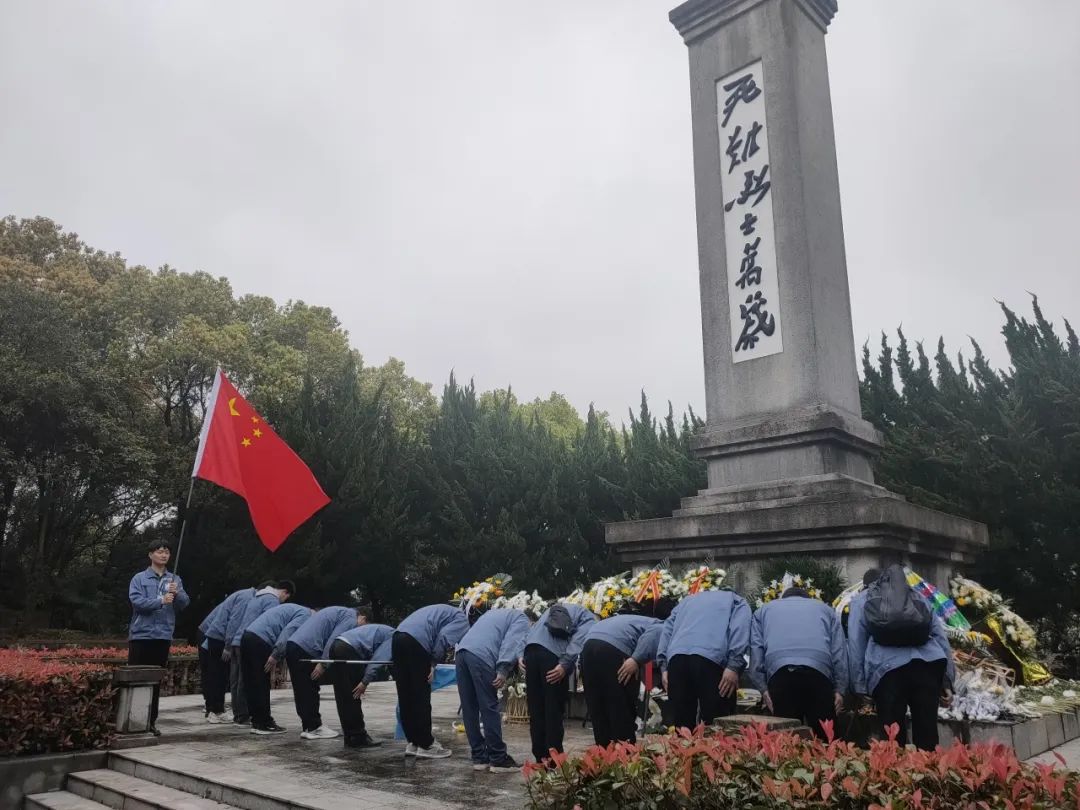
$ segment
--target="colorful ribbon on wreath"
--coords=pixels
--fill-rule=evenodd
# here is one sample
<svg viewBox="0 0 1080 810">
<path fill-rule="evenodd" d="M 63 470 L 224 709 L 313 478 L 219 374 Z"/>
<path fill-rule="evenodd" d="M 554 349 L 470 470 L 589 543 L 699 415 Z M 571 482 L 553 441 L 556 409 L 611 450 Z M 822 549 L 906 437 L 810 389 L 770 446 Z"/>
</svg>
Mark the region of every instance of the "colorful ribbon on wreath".
<svg viewBox="0 0 1080 810">
<path fill-rule="evenodd" d="M 634 601 L 640 603 L 650 598 L 654 601 L 659 601 L 661 597 L 660 571 L 655 569 L 651 571 L 637 591 L 634 596 Z"/>
<path fill-rule="evenodd" d="M 699 573 L 690 585 L 688 589 L 688 595 L 693 595 L 698 593 L 704 585 L 706 581 L 710 576 L 712 572 L 711 568 L 707 568 Z"/>
<path fill-rule="evenodd" d="M 911 569 L 905 568 L 908 584 L 915 590 L 927 599 L 936 615 L 940 617 L 947 627 L 966 632 L 971 630 L 971 626 L 952 599 Z"/>
<path fill-rule="evenodd" d="M 1027 657 L 1019 652 L 1011 645 L 1001 622 L 997 616 L 987 615 L 984 621 L 985 625 L 1002 645 L 1015 659 L 1020 666 L 1023 683 L 1027 685 L 1037 685 L 1051 680 L 1053 676 L 1042 664 Z"/>
</svg>

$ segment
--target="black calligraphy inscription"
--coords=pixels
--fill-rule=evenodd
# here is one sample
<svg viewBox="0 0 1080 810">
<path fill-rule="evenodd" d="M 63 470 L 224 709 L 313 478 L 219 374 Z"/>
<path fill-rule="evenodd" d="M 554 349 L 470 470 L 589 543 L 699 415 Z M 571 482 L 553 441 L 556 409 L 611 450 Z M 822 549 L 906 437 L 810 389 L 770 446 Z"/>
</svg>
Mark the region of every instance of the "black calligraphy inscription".
<svg viewBox="0 0 1080 810">
<path fill-rule="evenodd" d="M 757 137 L 764 127 L 755 120 L 745 138 L 742 135 L 742 127 L 737 125 L 729 138 L 729 142 L 725 152 L 730 160 L 728 174 L 732 172 L 737 166 L 747 161 L 759 151 L 760 147 L 757 142 Z"/>
<path fill-rule="evenodd" d="M 757 255 L 761 240 L 758 236 L 753 242 L 746 243 L 744 247 L 744 255 L 742 260 L 736 285 L 741 289 L 745 289 L 748 284 L 761 285 L 762 268 L 757 265 Z"/>
<path fill-rule="evenodd" d="M 735 108 L 739 102 L 749 103 L 756 99 L 762 92 L 756 83 L 752 74 L 748 73 L 743 76 L 722 87 L 729 94 L 724 102 L 723 115 L 721 126 L 726 127 Z"/>
<path fill-rule="evenodd" d="M 775 330 L 775 322 L 774 317 L 766 312 L 767 299 L 763 297 L 762 292 L 758 291 L 747 297 L 744 304 L 740 305 L 740 315 L 743 321 L 743 328 L 735 347 L 736 352 L 743 350 L 752 350 L 760 339 L 760 335 L 772 336 Z"/>
<path fill-rule="evenodd" d="M 772 181 L 766 180 L 770 166 L 766 163 L 759 174 L 750 169 L 744 173 L 744 187 L 735 200 L 733 200 L 725 205 L 725 211 L 729 213 L 736 204 L 743 205 L 754 197 L 751 207 L 756 207 L 770 190 Z"/>
<path fill-rule="evenodd" d="M 739 227 L 744 236 L 751 236 L 755 231 L 758 220 L 757 216 L 749 212 L 746 212 L 743 221 Z"/>
</svg>

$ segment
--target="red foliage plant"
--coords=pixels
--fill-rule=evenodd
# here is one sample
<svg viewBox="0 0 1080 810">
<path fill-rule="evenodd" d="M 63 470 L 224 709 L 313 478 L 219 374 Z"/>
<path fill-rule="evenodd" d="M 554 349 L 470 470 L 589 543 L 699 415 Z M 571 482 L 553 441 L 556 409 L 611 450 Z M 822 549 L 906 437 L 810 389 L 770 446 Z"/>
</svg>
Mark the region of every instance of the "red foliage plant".
<svg viewBox="0 0 1080 810">
<path fill-rule="evenodd" d="M 103 748 L 110 740 L 113 709 L 113 689 L 111 685 L 111 668 L 103 665 L 44 659 L 42 655 L 19 649 L 0 649 L 0 756 Z"/>
<path fill-rule="evenodd" d="M 52 649 L 34 650 L 23 650 L 24 654 L 49 659 L 67 660 L 72 659 L 121 660 L 126 661 L 128 656 L 128 648 L 114 647 L 89 647 L 67 646 Z M 198 652 L 197 648 L 191 645 L 181 644 L 173 644 L 170 650 L 170 657 L 186 657 L 197 656 Z"/>
<path fill-rule="evenodd" d="M 767 732 L 763 726 L 751 726 L 732 736 L 700 729 L 647 738 L 639 744 L 614 743 L 606 748 L 595 746 L 576 757 L 555 754 L 550 769 L 533 764 L 525 767 L 530 807 L 545 810 L 598 810 L 611 807 L 658 810 L 697 808 L 835 808 L 881 810 L 970 810 L 1080 809 L 1080 775 L 1043 765 L 1031 766 L 1018 761 L 1012 749 L 1001 745 L 954 746 L 929 753 L 901 747 L 895 741 L 895 725 L 888 740 L 874 742 L 868 751 L 834 739 L 831 723 L 826 724 L 828 741 L 806 740 L 790 732 Z"/>
</svg>

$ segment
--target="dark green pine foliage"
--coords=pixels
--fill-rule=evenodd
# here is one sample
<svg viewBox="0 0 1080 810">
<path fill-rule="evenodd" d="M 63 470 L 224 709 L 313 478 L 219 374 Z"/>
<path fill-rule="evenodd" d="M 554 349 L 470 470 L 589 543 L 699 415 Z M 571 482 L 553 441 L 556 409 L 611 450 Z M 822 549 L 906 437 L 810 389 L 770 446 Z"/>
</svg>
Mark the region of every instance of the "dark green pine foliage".
<svg viewBox="0 0 1080 810">
<path fill-rule="evenodd" d="M 976 342 L 970 361 L 959 355 L 954 364 L 940 340 L 932 364 L 918 343 L 913 356 L 903 332 L 899 332 L 895 356 L 885 337 L 876 364 L 864 348 L 862 396 L 864 415 L 884 432 L 886 442 L 877 466 L 878 481 L 921 505 L 956 513 L 987 523 L 991 537 L 991 552 L 980 556 L 973 574 L 1012 598 L 1019 613 L 1033 620 L 1045 617 L 1051 627 L 1065 627 L 1080 608 L 1080 347 L 1071 325 L 1065 322 L 1065 342 L 1042 314 L 1036 298 L 1031 322 L 1002 305 L 1005 322 L 1003 333 L 1011 364 L 1007 371 L 994 371 Z"/>
</svg>

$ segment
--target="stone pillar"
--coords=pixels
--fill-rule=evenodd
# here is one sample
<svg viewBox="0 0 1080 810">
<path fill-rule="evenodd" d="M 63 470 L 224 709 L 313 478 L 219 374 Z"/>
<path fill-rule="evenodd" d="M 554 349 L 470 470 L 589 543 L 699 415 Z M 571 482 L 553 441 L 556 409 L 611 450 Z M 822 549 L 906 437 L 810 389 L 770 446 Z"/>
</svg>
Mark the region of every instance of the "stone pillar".
<svg viewBox="0 0 1080 810">
<path fill-rule="evenodd" d="M 938 584 L 986 544 L 985 526 L 914 506 L 874 483 L 872 462 L 882 437 L 861 417 L 824 34 L 837 9 L 835 0 L 690 0 L 673 10 L 669 17 L 688 45 L 689 56 L 707 424 L 694 439 L 694 450 L 708 462 L 708 488 L 686 499 L 670 519 L 608 525 L 607 539 L 628 563 L 651 564 L 666 556 L 689 561 L 711 556 L 721 563 L 758 561 L 781 554 L 808 554 L 835 559 L 856 582 L 866 566 L 907 561 Z"/>
<path fill-rule="evenodd" d="M 709 460 L 709 488 L 752 487 L 771 481 L 835 474 L 873 483 L 870 457 L 880 442 L 876 430 L 861 418 L 824 34 L 837 6 L 833 0 L 693 0 L 671 11 L 671 20 L 687 42 L 689 52 L 706 391 L 707 430 L 697 437 L 696 448 Z M 780 335 L 761 336 L 756 356 L 742 359 L 732 332 L 739 305 L 760 288 Z M 759 203 L 727 207 L 745 186 L 747 169 L 771 184 Z M 747 245 L 759 245 L 752 262 L 775 284 L 738 283 Z M 741 101 L 739 87 L 723 89 L 753 74 L 756 98 Z M 748 236 L 734 226 L 750 215 L 759 219 Z M 752 129 L 762 127 L 750 145 L 757 153 L 745 157 Z"/>
<path fill-rule="evenodd" d="M 165 669 L 157 666 L 135 665 L 120 667 L 113 671 L 113 683 L 117 690 L 117 702 L 116 731 L 122 746 L 134 740 L 153 739 L 154 735 L 150 734 L 150 710 L 154 687 L 159 684 L 165 674 Z"/>
</svg>

